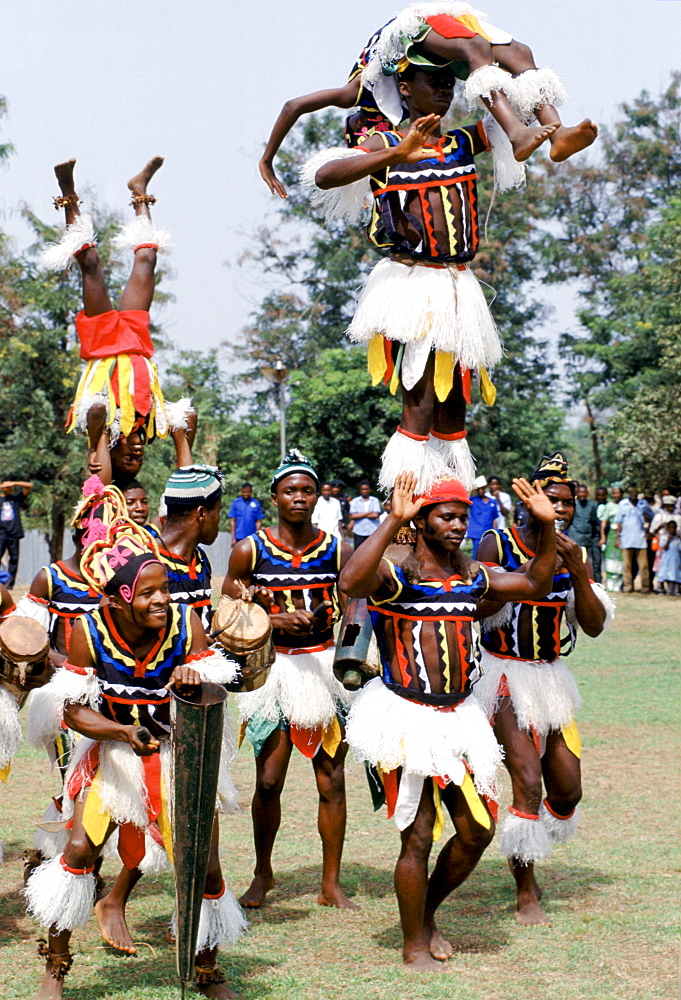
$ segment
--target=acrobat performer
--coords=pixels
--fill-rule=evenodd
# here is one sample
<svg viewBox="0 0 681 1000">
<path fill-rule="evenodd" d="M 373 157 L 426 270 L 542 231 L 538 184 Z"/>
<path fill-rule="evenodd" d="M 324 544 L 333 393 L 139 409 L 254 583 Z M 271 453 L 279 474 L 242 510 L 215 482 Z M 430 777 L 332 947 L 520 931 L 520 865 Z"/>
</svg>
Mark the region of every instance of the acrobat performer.
<svg viewBox="0 0 681 1000">
<path fill-rule="evenodd" d="M 592 581 L 593 571 L 585 550 L 566 534 L 575 514 L 575 482 L 570 478 L 566 457 L 561 452 L 543 458 L 529 480 L 543 491 L 557 515 L 557 557 L 550 593 L 539 602 L 525 601 L 507 604 L 482 623 L 483 675 L 475 691 L 494 727 L 495 734 L 504 749 L 504 763 L 511 777 L 513 798 L 509 813 L 500 829 L 500 845 L 516 882 L 517 898 L 516 920 L 526 925 L 551 923 L 541 906 L 541 893 L 534 874 L 534 863 L 549 857 L 555 844 L 567 841 L 576 831 L 581 790 L 581 745 L 574 717 L 582 702 L 576 684 L 564 659 L 575 647 L 578 626 L 587 636 L 598 637 L 613 614 L 614 605 L 604 589 Z M 537 550 L 539 525 L 532 513 L 524 527 L 490 531 L 483 536 L 477 556 L 484 563 L 512 572 L 523 570 Z"/>
<path fill-rule="evenodd" d="M 128 182 L 136 215 L 113 241 L 117 251 L 134 251 L 134 264 L 117 309 L 113 309 L 96 245 L 96 237 L 91 216 L 81 213 L 74 181 L 75 159 L 55 166 L 55 172 L 62 195 L 54 200 L 57 208 L 64 208 L 67 227 L 59 243 L 47 246 L 41 256 L 41 263 L 47 270 L 62 270 L 69 266 L 72 257 L 76 258 L 82 274 L 83 308 L 75 318 L 81 356 L 87 363 L 67 419 L 67 431 L 77 427 L 87 430 L 91 455 L 102 445 L 104 429 L 108 431 L 114 482 L 120 486 L 137 475 L 141 466 L 140 457 L 128 442 L 133 440 L 140 445 L 158 435 L 164 438 L 173 428 L 185 425 L 184 405 L 164 403 L 156 369 L 152 360 L 154 349 L 149 330 L 149 309 L 153 300 L 157 253 L 171 251 L 170 234 L 153 226 L 149 210 L 156 197 L 147 193 L 148 183 L 164 161 L 156 156 Z"/>
<path fill-rule="evenodd" d="M 594 143 L 599 129 L 589 118 L 574 127 L 563 126 L 556 108 L 566 100 L 564 89 L 557 75 L 549 69 L 537 69 L 531 48 L 487 22 L 484 15 L 466 3 L 436 3 L 413 4 L 373 35 L 361 53 L 344 86 L 319 91 L 286 102 L 275 123 L 259 165 L 261 175 L 272 192 L 286 198 L 286 190 L 276 176 L 273 166 L 274 157 L 291 128 L 302 115 L 329 107 L 358 110 L 346 119 L 345 138 L 351 148 L 372 131 L 392 130 L 409 115 L 398 90 L 396 72 L 402 72 L 408 62 L 429 70 L 449 65 L 459 79 L 466 81 L 465 95 L 472 107 L 478 100 L 487 107 L 510 140 L 514 160 L 523 161 L 535 150 L 538 130 L 526 126 L 535 117 L 541 126 L 558 122 L 558 127 L 549 137 L 552 160 L 561 161 Z M 503 189 L 522 182 L 523 172 L 497 170 L 498 185 Z M 503 144 L 494 143 L 494 153 L 503 158 Z"/>
<path fill-rule="evenodd" d="M 470 506 L 468 492 L 457 479 L 442 480 L 427 493 L 415 497 L 416 478 L 401 472 L 394 483 L 391 512 L 375 532 L 354 553 L 340 573 L 339 585 L 351 597 L 366 597 L 380 653 L 381 673 L 364 687 L 351 708 L 347 726 L 347 741 L 356 757 L 381 770 L 388 808 L 400 831 L 402 845 L 394 876 L 404 940 L 403 962 L 422 971 L 437 970 L 453 951 L 436 926 L 435 914 L 442 901 L 470 875 L 494 834 L 496 774 L 502 756 L 487 720 L 474 694 L 479 660 L 472 623 L 483 599 L 541 599 L 549 587 L 555 561 L 554 511 L 547 497 L 524 480 L 514 480 L 513 488 L 535 516 L 540 531 L 536 554 L 526 573 L 494 573 L 460 553 Z M 414 582 L 384 554 L 401 528 L 413 520 L 416 530 L 415 557 L 421 578 Z M 456 832 L 444 846 L 429 878 L 428 861 L 433 842 L 442 833 L 442 802 L 450 813 Z"/>
<path fill-rule="evenodd" d="M 466 440 L 465 415 L 473 372 L 480 378 L 483 399 L 491 406 L 496 395 L 487 373 L 503 355 L 498 333 L 479 283 L 469 266 L 479 248 L 475 157 L 490 148 L 482 122 L 441 134 L 440 122 L 450 106 L 456 79 L 451 67 L 432 71 L 409 65 L 400 76 L 399 92 L 406 101 L 412 123 L 406 133 L 395 131 L 376 133 L 351 154 L 338 159 L 338 150 L 327 150 L 310 159 L 302 172 L 316 199 L 329 208 L 358 199 L 370 187 L 372 214 L 368 230 L 369 240 L 386 255 L 371 271 L 347 333 L 351 340 L 368 346 L 368 364 L 373 383 L 388 382 L 392 391 L 401 386 L 403 406 L 401 423 L 385 449 L 379 483 L 387 493 L 401 470 L 416 473 L 418 492 L 425 492 L 437 479 L 456 477 L 472 490 L 475 471 Z M 557 126 L 545 127 L 547 137 Z"/>
</svg>

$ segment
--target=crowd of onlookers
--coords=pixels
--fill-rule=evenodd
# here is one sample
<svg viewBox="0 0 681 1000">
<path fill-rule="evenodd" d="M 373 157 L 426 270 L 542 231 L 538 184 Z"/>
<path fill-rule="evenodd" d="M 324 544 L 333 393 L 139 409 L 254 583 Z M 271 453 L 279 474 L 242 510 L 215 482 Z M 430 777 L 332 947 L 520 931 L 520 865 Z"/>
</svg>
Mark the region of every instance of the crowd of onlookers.
<svg viewBox="0 0 681 1000">
<path fill-rule="evenodd" d="M 591 561 L 596 582 L 603 583 L 608 590 L 629 593 L 636 589 L 643 593 L 664 593 L 677 596 L 681 582 L 681 501 L 666 488 L 661 490 L 659 496 L 653 492 L 640 493 L 635 486 L 630 486 L 625 494 L 620 486 L 597 488 L 595 499 L 591 499 L 587 485 L 577 484 L 574 517 L 567 531 L 571 538 L 586 549 Z M 469 519 L 468 536 L 471 540 L 473 556 L 485 530 L 512 524 L 522 525 L 527 514 L 521 502 L 513 502 L 510 495 L 503 490 L 499 477 L 480 477 L 476 480 Z"/>
<path fill-rule="evenodd" d="M 577 484 L 574 517 L 567 531 L 569 536 L 585 548 L 591 560 L 595 580 L 611 591 L 678 594 L 681 581 L 681 500 L 665 488 L 658 495 L 651 491 L 640 494 L 634 485 L 625 492 L 619 485 L 598 488 L 592 500 L 587 485 Z M 358 485 L 359 494 L 352 498 L 345 492 L 342 480 L 323 481 L 313 520 L 320 528 L 340 537 L 351 538 L 356 549 L 373 532 L 389 510 L 390 501 L 381 502 L 371 491 L 371 482 L 363 479 Z M 492 528 L 522 526 L 527 516 L 524 506 L 505 490 L 499 476 L 478 476 L 471 499 L 467 536 L 473 558 L 484 532 Z M 243 483 L 241 494 L 230 507 L 233 542 L 260 528 L 263 514 L 259 501 L 253 497 L 251 484 Z"/>
</svg>

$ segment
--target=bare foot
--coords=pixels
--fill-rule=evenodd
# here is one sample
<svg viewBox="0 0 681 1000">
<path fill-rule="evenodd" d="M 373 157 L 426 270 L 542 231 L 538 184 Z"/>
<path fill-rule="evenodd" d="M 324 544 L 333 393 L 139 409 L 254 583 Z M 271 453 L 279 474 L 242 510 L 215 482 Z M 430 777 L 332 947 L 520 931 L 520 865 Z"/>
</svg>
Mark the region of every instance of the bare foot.
<svg viewBox="0 0 681 1000">
<path fill-rule="evenodd" d="M 151 159 L 143 169 L 143 170 L 129 180 L 127 185 L 133 194 L 144 195 L 147 191 L 147 186 L 151 178 L 162 165 L 164 161 L 163 157 L 158 156 Z"/>
<path fill-rule="evenodd" d="M 598 134 L 598 126 L 587 118 L 575 127 L 568 127 L 561 125 L 551 137 L 551 146 L 550 157 L 553 161 L 560 162 L 565 160 L 574 154 L 591 145 L 595 140 Z"/>
<path fill-rule="evenodd" d="M 549 917 L 545 914 L 540 904 L 541 893 L 518 894 L 517 907 L 514 915 L 517 922 L 524 926 L 551 926 L 552 922 Z"/>
<path fill-rule="evenodd" d="M 441 961 L 445 961 L 453 955 L 453 948 L 450 942 L 445 939 L 435 927 L 431 938 L 429 948 L 431 956 Z"/>
<path fill-rule="evenodd" d="M 359 910 L 359 906 L 348 898 L 338 885 L 328 890 L 323 889 L 317 898 L 318 905 L 333 907 L 340 909 L 355 910 Z"/>
<path fill-rule="evenodd" d="M 106 897 L 95 904 L 95 913 L 99 926 L 101 935 L 105 942 L 117 950 L 130 955 L 136 955 L 137 951 L 126 924 L 124 910 L 118 905 L 110 901 Z"/>
<path fill-rule="evenodd" d="M 45 972 L 43 980 L 36 996 L 35 1000 L 61 1000 L 63 993 L 63 979 L 55 979 L 52 975 L 49 964 Z"/>
<path fill-rule="evenodd" d="M 403 961 L 404 965 L 408 970 L 418 972 L 442 972 L 446 967 L 443 962 L 435 960 L 432 956 L 429 951 L 420 950 L 403 955 Z"/>
<path fill-rule="evenodd" d="M 223 983 L 212 983 L 205 986 L 196 985 L 197 992 L 214 1000 L 243 1000 L 242 996 L 232 991 Z"/>
<path fill-rule="evenodd" d="M 560 127 L 560 122 L 556 122 L 548 125 L 544 125 L 537 127 L 523 127 L 511 136 L 509 136 L 513 150 L 515 160 L 519 162 L 523 162 L 544 142 Z"/>
<path fill-rule="evenodd" d="M 242 906 L 246 908 L 257 908 L 263 905 L 267 894 L 276 884 L 273 876 L 266 876 L 256 875 L 253 880 L 248 890 L 240 897 L 239 901 Z"/>
<path fill-rule="evenodd" d="M 55 166 L 54 171 L 61 191 L 64 196 L 75 193 L 74 176 L 74 170 L 77 159 L 73 158 Z"/>
</svg>

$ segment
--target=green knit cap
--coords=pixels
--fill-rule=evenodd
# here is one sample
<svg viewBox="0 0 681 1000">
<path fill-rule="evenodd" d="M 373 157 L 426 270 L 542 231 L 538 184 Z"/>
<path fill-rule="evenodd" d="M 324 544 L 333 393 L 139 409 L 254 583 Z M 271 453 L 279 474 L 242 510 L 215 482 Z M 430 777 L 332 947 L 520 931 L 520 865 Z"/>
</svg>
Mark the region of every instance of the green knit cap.
<svg viewBox="0 0 681 1000">
<path fill-rule="evenodd" d="M 223 489 L 224 477 L 220 469 L 201 464 L 195 464 L 176 469 L 169 478 L 166 485 L 163 498 L 169 510 L 178 509 L 191 509 L 211 503 Z"/>
<path fill-rule="evenodd" d="M 299 450 L 295 448 L 286 453 L 283 460 L 275 471 L 271 484 L 271 492 L 275 494 L 278 483 L 289 475 L 300 473 L 310 476 L 314 481 L 319 492 L 319 479 L 317 474 L 309 459 L 302 454 Z"/>
</svg>

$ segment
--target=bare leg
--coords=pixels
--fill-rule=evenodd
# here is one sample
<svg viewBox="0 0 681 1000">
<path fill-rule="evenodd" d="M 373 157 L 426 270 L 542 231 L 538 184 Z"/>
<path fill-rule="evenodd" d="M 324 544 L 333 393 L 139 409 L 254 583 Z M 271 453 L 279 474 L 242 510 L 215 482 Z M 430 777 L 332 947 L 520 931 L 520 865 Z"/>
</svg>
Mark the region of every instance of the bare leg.
<svg viewBox="0 0 681 1000">
<path fill-rule="evenodd" d="M 213 826 L 209 859 L 205 888 L 205 894 L 216 895 L 222 890 L 223 880 L 219 858 L 219 825 L 217 817 L 215 817 Z M 199 993 L 214 1000 L 240 1000 L 239 996 L 228 988 L 222 980 L 222 976 L 218 974 L 217 981 L 203 984 L 197 979 L 196 988 Z M 216 970 L 218 948 L 214 947 L 203 951 L 197 954 L 196 958 L 197 976 L 202 970 Z"/>
<path fill-rule="evenodd" d="M 598 128 L 588 117 L 576 126 L 568 127 L 562 124 L 559 114 L 553 105 L 545 104 L 535 108 L 535 115 L 540 124 L 545 125 L 558 122 L 559 126 L 551 135 L 549 140 L 551 145 L 550 158 L 557 162 L 563 161 L 575 153 L 591 145 L 598 135 Z M 516 76 L 528 69 L 537 69 L 532 52 L 528 46 L 515 40 L 508 45 L 492 45 L 492 52 L 499 65 Z"/>
<path fill-rule="evenodd" d="M 95 904 L 95 913 L 103 940 L 119 951 L 132 955 L 136 955 L 137 951 L 128 929 L 125 916 L 125 909 L 127 901 L 132 890 L 142 876 L 140 868 L 128 869 L 123 866 L 111 891 Z"/>
<path fill-rule="evenodd" d="M 435 353 L 431 352 L 427 361 L 422 377 L 410 391 L 402 387 L 402 413 L 400 425 L 404 430 L 412 434 L 423 435 L 428 435 L 433 427 L 436 402 L 434 386 L 434 367 Z M 400 345 L 396 341 L 393 347 L 393 357 L 396 357 Z"/>
<path fill-rule="evenodd" d="M 435 920 L 435 912 L 444 900 L 471 874 L 494 835 L 494 823 L 490 814 L 490 828 L 482 827 L 474 820 L 461 789 L 451 783 L 442 793 L 442 798 L 454 822 L 456 833 L 442 848 L 429 881 L 424 913 L 424 925 L 430 937 L 430 952 L 436 959 L 447 959 L 452 953 L 452 947 L 438 931 Z"/>
<path fill-rule="evenodd" d="M 289 763 L 292 746 L 288 733 L 278 728 L 267 740 L 261 752 L 256 758 L 256 787 L 251 806 L 253 823 L 256 863 L 253 882 L 239 900 L 243 907 L 257 908 L 263 904 L 267 893 L 275 884 L 271 862 L 273 847 L 281 820 L 281 796 Z"/>
<path fill-rule="evenodd" d="M 455 368 L 452 388 L 446 400 L 442 403 L 435 398 L 434 411 L 433 430 L 442 434 L 452 434 L 465 430 L 466 402 L 464 396 L 460 369 L 458 364 Z"/>
<path fill-rule="evenodd" d="M 110 311 L 112 306 L 105 283 L 104 275 L 96 248 L 90 247 L 75 255 L 81 269 L 83 286 L 83 306 L 85 314 L 89 317 Z M 80 214 L 77 200 L 73 173 L 76 160 L 72 159 L 56 166 L 54 170 L 63 197 L 74 197 L 65 207 L 65 216 L 67 225 L 71 225 Z"/>
<path fill-rule="evenodd" d="M 133 269 L 121 297 L 119 308 L 123 310 L 149 310 L 153 297 L 155 285 L 155 269 L 157 253 L 153 247 L 145 247 L 136 251 Z M 147 195 L 147 187 L 151 178 L 163 163 L 163 157 L 154 157 L 137 176 L 136 174 L 127 184 L 134 198 L 142 198 Z M 144 200 L 135 201 L 135 215 L 151 218 L 149 206 Z"/>
<path fill-rule="evenodd" d="M 503 698 L 494 720 L 494 733 L 504 749 L 504 763 L 511 777 L 513 796 L 513 807 L 520 812 L 533 815 L 538 813 L 542 795 L 542 767 L 540 758 L 530 734 L 520 729 L 509 698 Z M 516 883 L 517 903 L 515 918 L 518 922 L 525 925 L 551 924 L 550 920 L 540 906 L 542 893 L 535 879 L 533 863 L 525 864 L 514 858 L 509 858 L 508 863 Z"/>
<path fill-rule="evenodd" d="M 414 823 L 401 832 L 402 845 L 394 875 L 394 882 L 399 908 L 403 937 L 403 960 L 405 965 L 417 971 L 440 971 L 445 967 L 432 956 L 430 949 L 432 930 L 425 926 L 425 909 L 428 890 L 428 860 L 432 846 L 432 837 L 435 812 L 430 781 L 426 780 Z"/>
<path fill-rule="evenodd" d="M 312 760 L 319 795 L 318 828 L 322 840 L 323 856 L 322 889 L 317 901 L 321 905 L 331 906 L 343 909 L 358 909 L 357 905 L 347 898 L 339 883 L 339 876 L 346 824 L 346 805 L 344 763 L 348 747 L 344 741 L 339 747 L 333 759 L 321 748 Z"/>
<path fill-rule="evenodd" d="M 544 122 L 538 127 L 528 127 L 521 122 L 508 99 L 502 90 L 492 91 L 491 100 L 483 99 L 484 104 L 506 133 L 511 143 L 515 159 L 520 162 L 526 160 L 560 125 L 560 119 L 554 118 L 550 123 Z M 495 61 L 495 54 L 492 46 L 480 36 L 466 39 L 456 38 L 447 40 L 432 30 L 421 43 L 424 50 L 451 60 L 463 60 L 468 63 L 472 72 L 485 66 L 492 66 Z"/>
<path fill-rule="evenodd" d="M 547 800 L 553 812 L 561 816 L 568 816 L 572 813 L 582 797 L 580 760 L 570 751 L 561 732 L 553 732 L 547 737 L 546 750 L 541 762 Z"/>
<path fill-rule="evenodd" d="M 86 798 L 75 803 L 72 831 L 63 853 L 64 860 L 71 868 L 82 869 L 93 867 L 102 850 L 103 844 L 95 846 L 86 835 L 82 822 Z M 36 996 L 36 1000 L 61 1000 L 63 993 L 63 978 L 55 978 L 54 973 L 58 964 L 54 960 L 60 958 L 70 960 L 69 945 L 72 932 L 68 930 L 57 932 L 53 926 L 49 931 L 48 938 L 49 957 L 47 958 L 45 971 L 41 985 Z M 107 839 L 114 828 L 112 824 L 107 834 Z"/>
</svg>

